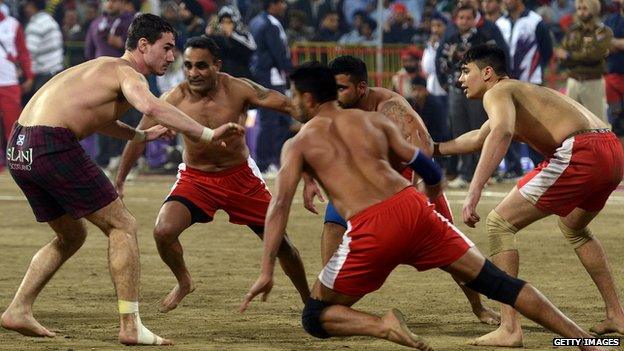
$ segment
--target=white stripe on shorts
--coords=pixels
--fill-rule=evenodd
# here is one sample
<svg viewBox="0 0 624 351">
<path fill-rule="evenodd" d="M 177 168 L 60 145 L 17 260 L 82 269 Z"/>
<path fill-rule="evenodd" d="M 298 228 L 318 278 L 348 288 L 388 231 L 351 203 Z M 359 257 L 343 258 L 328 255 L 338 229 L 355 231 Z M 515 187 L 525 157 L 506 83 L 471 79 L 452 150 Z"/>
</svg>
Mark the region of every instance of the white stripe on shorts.
<svg viewBox="0 0 624 351">
<path fill-rule="evenodd" d="M 574 137 L 570 137 L 563 142 L 561 147 L 558 148 L 552 158 L 548 162 L 550 163 L 523 186 L 519 190 L 520 194 L 531 203 L 534 205 L 538 202 L 541 196 L 554 184 L 567 168 L 570 162 L 572 155 L 574 141 Z"/>
<path fill-rule="evenodd" d="M 248 165 L 252 171 L 255 176 L 264 184 L 266 190 L 270 193 L 270 191 L 266 183 L 262 177 L 262 174 L 259 169 L 254 159 L 249 156 L 247 160 L 248 161 Z"/>
<path fill-rule="evenodd" d="M 180 163 L 178 166 L 178 171 L 176 175 L 176 180 L 174 184 L 172 186 L 169 193 L 165 198 L 166 200 L 172 194 L 178 184 L 179 181 L 181 177 L 180 172 L 186 170 L 186 164 L 184 163 Z"/>
<path fill-rule="evenodd" d="M 343 236 L 342 242 L 327 264 L 319 274 L 318 278 L 322 284 L 333 290 L 335 281 L 346 260 L 350 250 L 349 246 L 352 239 L 348 234 L 349 234 L 352 228 L 350 222 L 347 222 L 347 229 Z"/>
</svg>

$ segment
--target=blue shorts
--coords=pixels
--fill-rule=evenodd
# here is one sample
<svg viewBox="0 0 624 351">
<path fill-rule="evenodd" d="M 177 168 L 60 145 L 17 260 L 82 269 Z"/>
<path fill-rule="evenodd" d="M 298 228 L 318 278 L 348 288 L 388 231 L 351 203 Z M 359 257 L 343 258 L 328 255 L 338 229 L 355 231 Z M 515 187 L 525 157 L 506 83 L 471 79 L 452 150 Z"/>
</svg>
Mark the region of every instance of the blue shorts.
<svg viewBox="0 0 624 351">
<path fill-rule="evenodd" d="M 345 219 L 340 216 L 331 202 L 329 202 L 326 208 L 325 214 L 324 223 L 328 223 L 328 222 L 340 225 L 344 227 L 345 228 L 347 228 L 347 223 Z"/>
</svg>

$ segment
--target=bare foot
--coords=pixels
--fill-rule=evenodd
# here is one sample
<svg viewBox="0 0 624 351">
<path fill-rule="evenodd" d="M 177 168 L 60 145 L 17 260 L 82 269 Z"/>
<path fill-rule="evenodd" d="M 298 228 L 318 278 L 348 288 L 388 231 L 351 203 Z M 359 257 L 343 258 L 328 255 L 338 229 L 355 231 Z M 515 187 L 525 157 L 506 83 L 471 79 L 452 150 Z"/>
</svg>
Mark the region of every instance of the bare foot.
<svg viewBox="0 0 624 351">
<path fill-rule="evenodd" d="M 138 313 L 126 314 L 122 315 L 122 327 L 119 333 L 119 342 L 125 345 L 158 345 L 162 346 L 173 345 L 173 340 L 163 338 L 153 333 L 142 324 Z"/>
<path fill-rule="evenodd" d="M 433 349 L 426 340 L 410 331 L 406 323 L 405 318 L 401 312 L 395 308 L 382 317 L 382 322 L 389 328 L 389 332 L 386 338 L 390 341 L 406 346 L 418 349 L 424 351 L 433 351 Z"/>
<path fill-rule="evenodd" d="M 25 336 L 38 337 L 54 337 L 56 334 L 43 327 L 30 313 L 15 311 L 15 309 L 9 308 L 2 314 L 1 321 L 1 326 L 6 329 L 15 331 Z"/>
<path fill-rule="evenodd" d="M 610 319 L 606 319 L 594 327 L 590 328 L 590 332 L 597 335 L 601 335 L 611 333 L 615 333 L 624 334 L 624 321 L 622 320 Z"/>
<path fill-rule="evenodd" d="M 485 324 L 492 325 L 500 325 L 500 320 L 501 318 L 499 313 L 485 306 L 482 306 L 476 309 L 473 309 L 473 313 L 476 315 L 480 322 Z"/>
<path fill-rule="evenodd" d="M 506 328 L 500 327 L 499 328 L 485 335 L 473 340 L 472 340 L 467 343 L 471 345 L 482 346 L 487 346 L 510 347 L 523 347 L 523 337 L 521 329 L 517 332 L 509 332 Z"/>
<path fill-rule="evenodd" d="M 159 308 L 159 312 L 166 313 L 176 308 L 177 306 L 185 296 L 191 293 L 196 289 L 192 282 L 188 285 L 183 285 L 182 287 L 178 284 L 174 287 L 170 293 L 162 300 Z"/>
</svg>

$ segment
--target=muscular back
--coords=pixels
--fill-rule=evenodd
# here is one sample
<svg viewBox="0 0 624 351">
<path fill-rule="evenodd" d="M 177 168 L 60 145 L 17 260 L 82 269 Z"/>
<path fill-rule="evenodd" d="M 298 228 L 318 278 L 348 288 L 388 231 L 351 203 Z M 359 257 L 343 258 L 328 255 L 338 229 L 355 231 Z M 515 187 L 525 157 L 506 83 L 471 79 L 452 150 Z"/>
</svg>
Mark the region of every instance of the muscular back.
<svg viewBox="0 0 624 351">
<path fill-rule="evenodd" d="M 353 109 L 346 109 L 329 116 L 318 115 L 307 123 L 293 141 L 293 146 L 301 150 L 304 160 L 304 168 L 313 174 L 326 191 L 339 212 L 348 218 L 360 211 L 391 196 L 411 184 L 393 170 L 388 159 L 389 144 L 383 128 L 379 126 L 387 122 L 386 117 L 380 114 Z"/>
<path fill-rule="evenodd" d="M 121 91 L 120 80 L 123 73 L 120 74 L 120 69 L 132 69 L 128 62 L 119 58 L 102 57 L 84 63 L 61 72 L 44 85 L 31 99 L 23 111 L 19 119 L 19 123 L 26 126 L 33 125 L 43 125 L 68 128 L 80 138 L 88 136 L 104 125 L 116 119 L 122 114 L 129 109 L 130 105 L 125 99 Z"/>
<path fill-rule="evenodd" d="M 501 81 L 488 91 L 484 97 L 484 105 L 489 116 L 493 105 L 499 104 L 503 101 L 510 99 L 514 106 L 516 115 L 515 128 L 515 139 L 526 142 L 545 155 L 550 155 L 558 148 L 566 137 L 577 131 L 587 129 L 608 128 L 601 120 L 580 104 L 572 99 L 552 89 L 512 79 L 506 79 Z"/>
</svg>

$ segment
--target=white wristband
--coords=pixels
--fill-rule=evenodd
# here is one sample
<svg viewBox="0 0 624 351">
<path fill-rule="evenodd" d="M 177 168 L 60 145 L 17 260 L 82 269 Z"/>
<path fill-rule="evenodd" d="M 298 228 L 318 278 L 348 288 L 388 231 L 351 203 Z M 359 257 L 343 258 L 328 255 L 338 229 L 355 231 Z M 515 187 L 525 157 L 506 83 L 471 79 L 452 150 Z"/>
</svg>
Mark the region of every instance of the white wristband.
<svg viewBox="0 0 624 351">
<path fill-rule="evenodd" d="M 132 139 L 133 142 L 145 142 L 146 138 L 146 135 L 144 131 L 136 129 L 134 137 Z"/>
<path fill-rule="evenodd" d="M 211 128 L 204 127 L 202 131 L 202 133 L 200 137 L 200 141 L 202 141 L 206 143 L 210 143 L 212 140 L 214 134 L 214 130 L 210 129 Z"/>
</svg>

